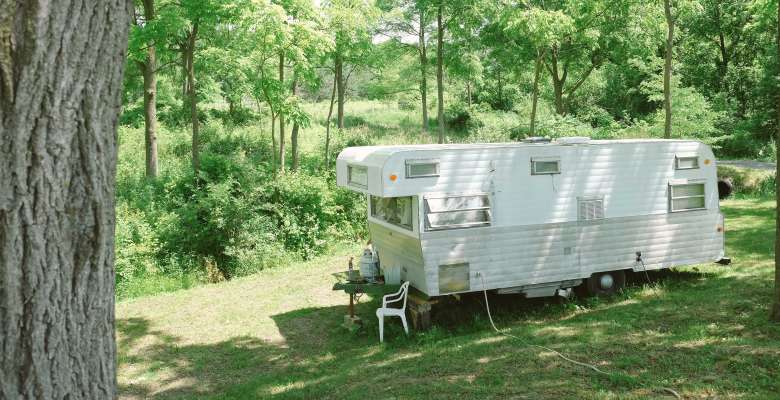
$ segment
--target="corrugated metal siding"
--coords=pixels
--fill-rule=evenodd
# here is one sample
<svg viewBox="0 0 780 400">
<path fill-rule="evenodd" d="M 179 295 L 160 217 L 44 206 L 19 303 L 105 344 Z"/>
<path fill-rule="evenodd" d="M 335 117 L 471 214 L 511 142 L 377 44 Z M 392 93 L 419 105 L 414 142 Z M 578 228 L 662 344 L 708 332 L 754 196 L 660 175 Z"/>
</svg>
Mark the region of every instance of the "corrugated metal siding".
<svg viewBox="0 0 780 400">
<path fill-rule="evenodd" d="M 589 277 L 593 272 L 642 267 L 635 264 L 635 252 L 641 250 L 647 269 L 655 269 L 688 263 L 712 261 L 720 257 L 723 247 L 722 234 L 715 231 L 721 216 L 716 212 L 697 211 L 691 212 L 577 222 L 508 227 L 489 227 L 424 233 L 422 241 L 429 295 L 437 295 L 438 265 L 458 260 L 470 262 L 472 290 L 481 290 L 481 280 L 473 274 L 482 270 L 487 289 L 493 289 Z M 570 254 L 565 253 L 568 246 Z"/>
<path fill-rule="evenodd" d="M 382 267 L 397 266 L 401 267 L 401 279 L 410 281 L 413 286 L 423 291 L 427 290 L 425 272 L 423 266 L 423 260 L 421 246 L 419 239 L 411 232 L 407 234 L 398 232 L 377 223 L 369 222 L 369 229 L 373 243 L 379 254 Z"/>
<path fill-rule="evenodd" d="M 390 154 L 383 165 L 379 184 L 383 196 L 423 195 L 427 193 L 487 192 L 491 194 L 493 226 L 422 233 L 422 251 L 416 238 L 403 237 L 383 226 L 370 225 L 372 236 L 380 249 L 381 261 L 405 265 L 407 277 L 416 287 L 431 295 L 438 295 L 438 265 L 456 262 L 469 262 L 471 272 L 471 290 L 480 290 L 481 282 L 473 273 L 482 270 L 488 289 L 500 288 L 588 277 L 593 272 L 635 267 L 635 251 L 642 251 L 646 266 L 650 269 L 714 260 L 723 252 L 723 239 L 716 226 L 720 220 L 714 158 L 708 146 L 692 141 L 594 141 L 587 145 L 489 146 L 480 147 L 454 146 L 411 147 Z M 706 182 L 706 211 L 668 213 L 668 183 L 678 179 L 694 179 Z M 439 159 L 440 177 L 403 179 L 406 159 Z M 604 220 L 578 221 L 578 199 L 582 196 L 604 196 Z M 561 175 L 530 175 L 531 161 L 535 157 L 560 157 Z M 676 170 L 674 166 L 675 154 L 696 153 L 700 158 L 700 169 Z M 394 182 L 388 179 L 393 173 L 400 177 Z M 704 159 L 714 160 L 706 166 Z"/>
</svg>

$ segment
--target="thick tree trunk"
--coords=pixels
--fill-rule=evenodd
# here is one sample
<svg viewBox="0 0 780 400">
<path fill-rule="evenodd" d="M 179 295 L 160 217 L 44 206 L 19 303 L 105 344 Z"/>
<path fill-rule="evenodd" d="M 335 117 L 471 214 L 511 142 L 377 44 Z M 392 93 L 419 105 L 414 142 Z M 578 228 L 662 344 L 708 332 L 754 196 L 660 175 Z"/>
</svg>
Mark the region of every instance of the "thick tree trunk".
<svg viewBox="0 0 780 400">
<path fill-rule="evenodd" d="M 532 105 L 530 117 L 529 130 L 531 136 L 535 136 L 535 126 L 537 110 L 538 99 L 538 95 L 539 91 L 538 89 L 542 66 L 542 60 L 543 54 L 541 51 L 537 51 L 537 56 L 535 64 L 534 75 L 533 87 L 532 92 Z"/>
<path fill-rule="evenodd" d="M 333 86 L 328 114 L 326 121 L 326 137 L 325 144 L 324 169 L 329 168 L 330 134 L 331 119 L 333 110 L 334 103 L 336 92 L 336 77 L 334 73 L 334 79 Z"/>
<path fill-rule="evenodd" d="M 672 124 L 671 83 L 674 27 L 675 23 L 672 15 L 671 4 L 671 0 L 664 0 L 664 7 L 667 26 L 667 35 L 665 47 L 665 52 L 664 75 L 663 79 L 664 101 L 665 118 L 664 129 L 664 138 L 671 138 Z"/>
<path fill-rule="evenodd" d="M 156 107 L 157 89 L 156 68 L 157 70 L 156 49 L 154 43 L 147 43 L 148 47 L 145 61 L 139 64 L 142 70 L 144 82 L 144 106 L 145 128 L 146 170 L 146 176 L 152 178 L 157 177 L 158 173 L 157 129 L 157 111 Z M 154 0 L 143 0 L 144 15 L 147 22 L 155 19 Z"/>
<path fill-rule="evenodd" d="M 776 227 L 775 250 L 775 284 L 774 299 L 771 314 L 771 319 L 780 323 L 780 182 L 776 182 Z M 777 151 L 776 181 L 780 180 L 780 144 L 780 115 L 780 83 L 776 79 L 775 86 L 776 128 L 776 135 L 775 140 Z M 778 24 L 776 34 L 776 49 L 778 60 L 780 60 L 780 4 L 778 4 Z M 780 62 L 776 66 L 776 77 L 780 77 Z"/>
<path fill-rule="evenodd" d="M 0 399 L 112 399 L 116 397 L 116 353 L 114 323 L 114 206 L 118 116 L 120 108 L 128 29 L 131 23 L 132 3 L 124 0 L 96 0 L 91 6 L 43 0 L 15 1 L 0 1 L 0 184 L 0 394 Z"/>
<path fill-rule="evenodd" d="M 443 143 L 444 139 L 445 126 L 444 115 L 444 105 L 443 68 L 443 43 L 444 27 L 442 21 L 442 10 L 443 6 L 440 2 L 437 11 L 437 114 L 438 136 L 438 143 Z"/>
<path fill-rule="evenodd" d="M 187 82 L 187 95 L 190 111 L 190 119 L 192 126 L 192 161 L 193 171 L 197 174 L 200 168 L 199 147 L 200 147 L 199 130 L 199 122 L 197 106 L 197 92 L 195 86 L 194 55 L 198 32 L 198 22 L 195 22 L 187 38 L 187 43 L 185 47 L 185 62 Z"/>
<path fill-rule="evenodd" d="M 344 116 L 345 88 L 343 72 L 343 61 L 341 55 L 337 53 L 335 60 L 335 74 L 337 89 L 337 125 L 339 129 L 344 129 Z"/>
<path fill-rule="evenodd" d="M 282 174 L 285 170 L 285 125 L 284 114 L 280 111 L 278 115 L 279 123 L 279 169 Z M 280 52 L 279 57 L 279 78 L 280 86 L 283 87 L 284 85 L 284 54 Z"/>
<path fill-rule="evenodd" d="M 418 40 L 420 63 L 420 71 L 421 75 L 420 80 L 421 105 L 422 113 L 422 123 L 423 131 L 427 132 L 429 129 L 429 122 L 427 104 L 427 66 L 428 62 L 427 57 L 427 51 L 425 39 L 425 27 L 424 10 L 421 8 L 419 12 L 420 27 L 419 28 Z"/>
<path fill-rule="evenodd" d="M 296 171 L 299 166 L 298 139 L 299 129 L 299 125 L 298 120 L 294 121 L 291 133 L 291 149 L 292 163 L 291 170 Z M 297 86 L 297 75 L 294 74 L 291 91 L 293 96 L 296 96 Z"/>
</svg>

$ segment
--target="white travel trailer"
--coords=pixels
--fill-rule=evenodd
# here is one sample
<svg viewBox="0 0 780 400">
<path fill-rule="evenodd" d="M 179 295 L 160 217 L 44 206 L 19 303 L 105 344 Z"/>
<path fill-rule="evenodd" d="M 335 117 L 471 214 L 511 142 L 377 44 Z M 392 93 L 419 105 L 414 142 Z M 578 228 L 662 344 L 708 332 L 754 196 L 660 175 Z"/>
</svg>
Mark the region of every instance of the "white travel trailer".
<svg viewBox="0 0 780 400">
<path fill-rule="evenodd" d="M 429 296 L 495 289 L 500 293 L 524 293 L 528 298 L 568 293 L 569 289 L 584 283 L 591 294 L 612 293 L 625 283 L 625 271 L 653 270 L 714 261 L 724 261 L 724 219 L 720 212 L 716 164 L 711 147 L 694 140 L 591 140 L 587 138 L 564 138 L 551 142 L 350 147 L 341 152 L 337 161 L 337 181 L 339 185 L 367 195 L 369 231 L 383 270 L 391 266 L 401 269 L 401 278 Z"/>
</svg>

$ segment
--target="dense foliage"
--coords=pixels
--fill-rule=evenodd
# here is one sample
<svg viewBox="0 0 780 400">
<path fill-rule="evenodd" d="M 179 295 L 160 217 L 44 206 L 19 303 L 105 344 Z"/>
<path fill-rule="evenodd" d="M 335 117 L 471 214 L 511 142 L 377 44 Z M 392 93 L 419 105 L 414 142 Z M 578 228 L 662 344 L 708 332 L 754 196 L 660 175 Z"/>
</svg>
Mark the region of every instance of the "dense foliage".
<svg viewBox="0 0 780 400">
<path fill-rule="evenodd" d="M 667 118 L 664 109 L 664 61 L 667 26 L 663 1 L 599 0 L 510 1 L 358 0 L 309 1 L 305 0 L 137 0 L 124 93 L 118 191 L 117 261 L 119 290 L 146 275 L 195 281 L 224 279 L 320 253 L 335 242 L 364 236 L 364 199 L 334 187 L 333 160 L 342 146 L 390 143 L 508 141 L 533 136 L 588 136 L 596 138 L 663 137 Z M 672 0 L 670 9 L 675 29 L 670 87 L 672 137 L 696 138 L 712 145 L 719 157 L 773 160 L 775 152 L 772 96 L 777 62 L 774 49 L 775 3 L 770 0 Z M 149 157 L 159 158 L 159 172 L 149 169 Z"/>
</svg>

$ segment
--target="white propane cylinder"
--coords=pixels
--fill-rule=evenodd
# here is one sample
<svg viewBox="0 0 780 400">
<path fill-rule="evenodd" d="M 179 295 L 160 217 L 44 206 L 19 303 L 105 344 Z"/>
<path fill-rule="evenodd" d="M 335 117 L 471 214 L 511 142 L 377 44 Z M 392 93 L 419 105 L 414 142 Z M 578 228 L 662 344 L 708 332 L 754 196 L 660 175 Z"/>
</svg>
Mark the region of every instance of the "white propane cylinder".
<svg viewBox="0 0 780 400">
<path fill-rule="evenodd" d="M 360 264 L 360 274 L 366 281 L 371 282 L 375 281 L 376 273 L 377 275 L 375 257 L 371 248 L 364 249 Z"/>
</svg>

